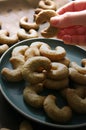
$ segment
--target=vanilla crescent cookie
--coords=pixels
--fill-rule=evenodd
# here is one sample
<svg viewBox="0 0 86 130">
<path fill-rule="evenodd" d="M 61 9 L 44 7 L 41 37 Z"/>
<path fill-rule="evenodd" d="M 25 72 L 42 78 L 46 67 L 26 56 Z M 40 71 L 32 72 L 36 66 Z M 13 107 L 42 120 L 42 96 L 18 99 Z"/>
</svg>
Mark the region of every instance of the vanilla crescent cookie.
<svg viewBox="0 0 86 130">
<path fill-rule="evenodd" d="M 2 44 L 4 45 L 0 45 L 0 55 L 2 55 L 7 49 L 8 51 L 9 46 L 6 44 Z"/>
<path fill-rule="evenodd" d="M 46 71 L 49 71 L 51 68 L 51 63 L 50 59 L 46 58 L 48 57 L 38 56 L 34 56 L 36 57 L 29 58 L 25 63 L 23 66 L 22 71 L 23 78 L 28 82 L 32 83 L 30 84 L 35 84 L 41 82 L 43 82 L 45 80 L 46 76 Z"/>
<path fill-rule="evenodd" d="M 47 47 L 44 43 L 43 45 L 41 45 L 40 49 L 40 53 L 41 55 L 49 58 L 50 60 L 55 62 L 56 61 L 63 59 L 66 55 L 66 51 L 63 47 L 59 46 L 57 46 L 54 50 L 52 49 L 51 48 L 48 44 Z"/>
<path fill-rule="evenodd" d="M 52 10 L 56 10 L 57 7 L 56 6 L 55 2 L 51 0 L 40 0 L 38 6 L 38 7 L 43 9 L 46 10 L 47 9 Z"/>
<path fill-rule="evenodd" d="M 72 115 L 72 111 L 70 107 L 69 106 L 65 106 L 61 108 L 57 106 L 59 105 L 56 105 L 56 97 L 53 95 L 49 95 L 45 98 L 44 102 L 43 107 L 44 105 L 44 109 L 49 118 L 51 118 L 53 121 L 61 123 L 65 123 L 69 121 L 71 119 Z"/>
<path fill-rule="evenodd" d="M 58 80 L 48 79 L 49 78 L 45 79 L 43 83 L 45 88 L 51 89 L 54 90 L 60 90 L 64 88 L 67 88 L 69 85 L 69 79 L 67 78 L 65 78 L 61 80 Z"/>
<path fill-rule="evenodd" d="M 33 38 L 37 38 L 38 36 L 38 32 L 36 30 L 32 29 L 31 29 L 27 31 L 24 29 L 22 28 L 18 30 L 17 33 L 19 39 L 22 40 Z"/>
<path fill-rule="evenodd" d="M 68 89 L 66 95 L 67 100 L 69 105 L 75 112 L 79 113 L 86 114 L 86 97 L 84 98 L 80 97 L 73 89 Z"/>
<path fill-rule="evenodd" d="M 25 88 L 23 92 L 23 96 L 24 100 L 27 104 L 32 106 L 33 107 L 38 108 L 43 107 L 43 103 L 45 98 L 45 96 L 38 95 L 38 92 L 39 94 L 42 90 L 43 92 L 43 84 L 39 83 L 38 84 L 32 85 L 30 85 L 26 87 Z"/>
<path fill-rule="evenodd" d="M 36 31 L 39 27 L 35 22 L 31 23 L 33 22 L 28 22 L 28 17 L 25 16 L 21 18 L 19 23 L 20 27 L 24 28 L 26 30 L 35 29 Z"/>
<path fill-rule="evenodd" d="M 69 67 L 69 75 L 70 79 L 76 83 L 84 85 L 86 85 L 86 74 L 82 74 L 80 73 L 75 69 L 71 67 L 70 69 Z"/>
<path fill-rule="evenodd" d="M 21 45 L 19 46 L 18 46 L 14 48 L 13 49 L 11 54 L 12 56 L 10 57 L 20 57 L 21 59 L 25 59 L 24 55 L 25 51 L 29 48 L 28 47 L 27 45 Z"/>
<path fill-rule="evenodd" d="M 21 69 L 22 71 L 22 67 L 24 64 L 24 60 L 18 57 L 12 57 L 10 60 L 10 61 L 13 65 L 14 69 L 12 69 L 5 67 L 1 70 L 1 73 L 4 79 L 11 82 L 17 82 L 23 80 L 22 74 Z"/>
<path fill-rule="evenodd" d="M 68 77 L 69 75 L 69 71 L 68 67 L 63 64 L 56 62 L 52 62 L 51 65 L 52 65 L 51 69 L 47 74 L 47 78 L 55 80 L 61 80 Z"/>
<path fill-rule="evenodd" d="M 19 130 L 33 130 L 31 123 L 26 120 L 25 120 L 21 122 L 19 126 Z"/>
<path fill-rule="evenodd" d="M 36 18 L 36 23 L 39 25 L 45 22 L 49 22 L 48 23 L 50 22 L 50 18 L 54 16 L 57 16 L 57 13 L 53 10 L 41 10 L 43 11 L 39 12 Z M 53 28 L 50 24 L 49 27 L 44 29 L 44 30 L 41 31 L 41 34 L 42 36 L 47 38 L 56 36 L 58 29 L 54 27 Z"/>
<path fill-rule="evenodd" d="M 76 69 L 79 73 L 84 74 L 86 74 L 86 63 L 84 67 L 83 67 L 79 65 L 75 62 L 71 62 L 70 65 L 72 68 Z"/>
<path fill-rule="evenodd" d="M 17 42 L 18 42 L 19 39 L 18 38 L 17 34 L 15 34 L 11 36 L 9 36 L 9 32 L 6 30 L 0 30 L 0 43 L 3 44 L 11 45 Z"/>
<path fill-rule="evenodd" d="M 38 48 L 36 47 L 29 47 L 25 52 L 24 57 L 25 55 L 25 61 L 32 57 L 36 56 L 40 56 L 40 52 Z"/>
</svg>

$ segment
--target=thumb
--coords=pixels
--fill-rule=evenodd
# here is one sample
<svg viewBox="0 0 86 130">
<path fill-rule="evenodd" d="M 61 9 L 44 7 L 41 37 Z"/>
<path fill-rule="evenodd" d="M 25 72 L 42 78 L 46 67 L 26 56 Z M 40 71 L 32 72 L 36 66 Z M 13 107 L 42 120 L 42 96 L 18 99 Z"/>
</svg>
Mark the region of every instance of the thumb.
<svg viewBox="0 0 86 130">
<path fill-rule="evenodd" d="M 74 12 L 67 12 L 61 15 L 56 16 L 51 18 L 50 21 L 50 23 L 52 26 L 62 28 L 76 25 L 81 25 L 86 26 L 86 10 L 82 11 Z"/>
</svg>

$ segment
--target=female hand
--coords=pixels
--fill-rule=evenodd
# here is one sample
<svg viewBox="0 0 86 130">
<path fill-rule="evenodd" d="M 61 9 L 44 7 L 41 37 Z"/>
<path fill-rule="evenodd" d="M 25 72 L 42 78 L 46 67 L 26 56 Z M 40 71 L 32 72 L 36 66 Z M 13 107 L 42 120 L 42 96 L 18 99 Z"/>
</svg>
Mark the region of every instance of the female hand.
<svg viewBox="0 0 86 130">
<path fill-rule="evenodd" d="M 59 9 L 57 10 L 57 14 L 58 14 L 60 15 L 51 18 L 50 22 L 52 26 L 57 27 L 59 31 L 58 32 L 57 36 L 58 38 L 63 40 L 65 42 L 63 43 L 70 44 L 85 45 L 86 45 L 86 0 L 78 0 L 70 2 Z"/>
</svg>

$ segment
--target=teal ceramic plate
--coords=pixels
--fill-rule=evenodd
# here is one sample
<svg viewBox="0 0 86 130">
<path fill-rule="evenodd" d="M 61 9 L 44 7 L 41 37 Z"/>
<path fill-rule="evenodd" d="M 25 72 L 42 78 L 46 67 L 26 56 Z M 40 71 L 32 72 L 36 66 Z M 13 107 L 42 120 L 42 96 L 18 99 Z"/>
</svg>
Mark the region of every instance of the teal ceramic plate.
<svg viewBox="0 0 86 130">
<path fill-rule="evenodd" d="M 31 107 L 26 105 L 23 99 L 22 93 L 25 86 L 25 82 L 24 81 L 16 83 L 11 83 L 4 80 L 0 74 L 0 76 L 1 90 L 4 96 L 11 105 L 19 112 L 26 117 L 42 124 L 49 126 L 63 128 L 72 128 L 86 126 L 86 117 L 85 113 L 83 116 L 81 113 L 81 115 L 74 113 L 73 114 L 72 118 L 68 123 L 64 124 L 55 123 L 50 120 L 51 119 L 47 117 L 43 109 L 35 109 Z M 50 45 L 53 50 L 57 45 L 64 47 L 67 52 L 67 57 L 70 58 L 71 61 L 75 61 L 80 65 L 81 60 L 82 58 L 86 58 L 86 51 L 78 47 L 74 46 L 66 45 L 61 41 L 53 39 L 49 39 L 39 38 L 41 39 L 37 39 L 25 40 L 20 42 L 16 44 L 11 47 L 5 52 L 1 58 L 0 67 L 0 71 L 5 67 L 11 68 L 11 63 L 10 65 L 9 59 L 11 55 L 11 53 L 14 47 L 21 45 L 29 45 L 33 42 L 39 41 L 44 42 Z M 55 91 L 56 92 L 48 90 L 47 90 L 45 94 L 45 92 L 42 94 L 47 95 L 50 93 L 52 93 L 58 97 L 59 103 L 61 105 L 65 105 L 66 103 L 62 98 L 61 100 L 59 93 Z"/>
</svg>

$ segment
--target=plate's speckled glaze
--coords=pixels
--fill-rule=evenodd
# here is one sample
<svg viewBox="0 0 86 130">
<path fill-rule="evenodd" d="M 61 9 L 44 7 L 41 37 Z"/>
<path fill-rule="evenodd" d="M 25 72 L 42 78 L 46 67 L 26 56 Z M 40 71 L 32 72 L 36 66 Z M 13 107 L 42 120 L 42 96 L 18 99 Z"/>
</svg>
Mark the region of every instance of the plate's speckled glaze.
<svg viewBox="0 0 86 130">
<path fill-rule="evenodd" d="M 11 83 L 4 80 L 3 79 L 1 75 L 0 74 L 1 91 L 2 92 L 4 96 L 11 105 L 20 113 L 26 117 L 43 124 L 49 126 L 63 128 L 73 128 L 77 127 L 86 126 L 86 115 L 81 115 L 74 113 L 72 118 L 68 123 L 64 124 L 60 124 L 58 123 L 56 124 L 49 119 L 46 115 L 43 109 L 38 110 L 26 105 L 23 99 L 22 93 L 25 86 L 25 82 L 24 81 L 16 83 Z M 3 67 L 7 67 L 11 68 L 11 63 L 10 65 L 9 59 L 11 55 L 11 53 L 14 47 L 21 45 L 28 45 L 28 46 L 33 42 L 39 41 L 44 42 L 50 45 L 53 50 L 57 45 L 64 47 L 67 52 L 67 57 L 70 58 L 71 61 L 76 61 L 79 65 L 80 63 L 82 58 L 86 58 L 86 51 L 78 47 L 69 45 L 66 45 L 61 41 L 55 39 L 51 39 L 39 38 L 37 39 L 25 40 L 18 43 L 9 48 L 6 52 L 2 55 L 0 63 L 0 71 L 1 71 Z M 61 105 L 65 105 L 65 101 L 62 100 L 59 96 L 58 92 L 54 91 L 51 92 L 56 95 L 58 98 L 59 102 Z M 44 92 L 45 95 L 51 93 L 50 89 L 49 92 L 47 89 L 47 92 Z"/>
</svg>

